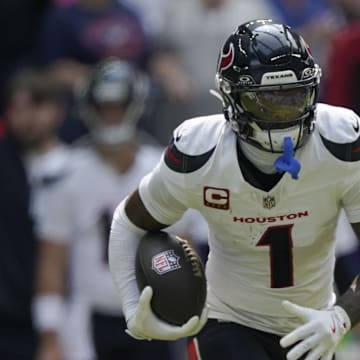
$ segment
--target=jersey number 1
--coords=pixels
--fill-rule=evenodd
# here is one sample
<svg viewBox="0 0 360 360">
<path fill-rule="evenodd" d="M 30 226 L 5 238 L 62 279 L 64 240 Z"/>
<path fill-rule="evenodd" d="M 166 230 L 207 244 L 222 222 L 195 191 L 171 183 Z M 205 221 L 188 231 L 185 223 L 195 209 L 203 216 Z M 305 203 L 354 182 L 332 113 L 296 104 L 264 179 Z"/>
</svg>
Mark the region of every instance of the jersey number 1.
<svg viewBox="0 0 360 360">
<path fill-rule="evenodd" d="M 288 224 L 290 225 L 276 226 L 269 227 L 264 233 L 256 246 L 269 246 L 270 254 L 271 288 L 279 288 L 290 287 L 294 285 L 293 272 L 293 244 L 291 232 L 293 224 Z"/>
</svg>

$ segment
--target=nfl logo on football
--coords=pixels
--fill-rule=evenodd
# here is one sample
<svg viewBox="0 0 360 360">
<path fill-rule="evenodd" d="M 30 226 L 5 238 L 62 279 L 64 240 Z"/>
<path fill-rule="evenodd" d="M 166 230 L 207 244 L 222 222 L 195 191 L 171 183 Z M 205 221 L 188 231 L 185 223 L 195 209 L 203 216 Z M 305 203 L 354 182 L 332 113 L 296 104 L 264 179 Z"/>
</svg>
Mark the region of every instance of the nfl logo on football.
<svg viewBox="0 0 360 360">
<path fill-rule="evenodd" d="M 179 263 L 179 259 L 180 257 L 175 254 L 173 250 L 168 250 L 166 251 L 165 251 L 155 255 L 152 259 L 152 268 L 157 274 L 162 275 L 171 271 L 177 270 L 177 269 L 181 268 L 180 264 Z"/>
<path fill-rule="evenodd" d="M 271 209 L 271 208 L 275 207 L 276 204 L 275 197 L 271 196 L 268 195 L 268 196 L 263 197 L 263 207 L 267 209 Z"/>
</svg>

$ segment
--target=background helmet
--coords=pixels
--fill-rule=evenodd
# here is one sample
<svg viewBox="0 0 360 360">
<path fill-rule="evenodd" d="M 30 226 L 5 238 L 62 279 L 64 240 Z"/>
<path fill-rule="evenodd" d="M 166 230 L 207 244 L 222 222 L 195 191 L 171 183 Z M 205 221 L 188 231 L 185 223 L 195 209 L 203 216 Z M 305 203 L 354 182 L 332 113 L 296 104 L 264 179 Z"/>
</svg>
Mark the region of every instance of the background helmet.
<svg viewBox="0 0 360 360">
<path fill-rule="evenodd" d="M 319 66 L 315 63 L 308 47 L 303 38 L 286 25 L 270 20 L 254 20 L 239 26 L 236 30 L 226 41 L 220 52 L 217 68 L 216 79 L 217 86 L 222 98 L 224 112 L 226 119 L 230 121 L 232 128 L 240 138 L 264 150 L 272 152 L 282 152 L 283 140 L 285 136 L 290 136 L 294 144 L 295 149 L 303 145 L 314 127 L 314 114 L 321 72 Z"/>
<path fill-rule="evenodd" d="M 99 63 L 93 70 L 89 77 L 81 84 L 77 90 L 77 102 L 81 118 L 89 129 L 90 135 L 95 142 L 102 145 L 120 145 L 130 141 L 135 137 L 137 123 L 143 113 L 148 94 L 149 82 L 146 76 L 129 63 L 120 59 L 111 57 Z M 113 123 L 109 124 L 105 124 L 102 120 L 100 115 L 99 108 L 107 104 L 118 104 L 124 107 L 125 110 L 123 115 Z"/>
</svg>

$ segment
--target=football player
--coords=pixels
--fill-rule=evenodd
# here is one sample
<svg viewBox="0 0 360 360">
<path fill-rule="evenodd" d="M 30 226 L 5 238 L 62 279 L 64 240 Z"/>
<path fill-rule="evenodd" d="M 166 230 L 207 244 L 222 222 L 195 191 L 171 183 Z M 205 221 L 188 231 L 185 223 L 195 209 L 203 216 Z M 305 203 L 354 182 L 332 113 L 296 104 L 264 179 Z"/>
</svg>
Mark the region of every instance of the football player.
<svg viewBox="0 0 360 360">
<path fill-rule="evenodd" d="M 119 201 L 136 188 L 141 178 L 153 169 L 161 154 L 158 147 L 146 144 L 139 145 L 136 124 L 144 108 L 148 90 L 146 78 L 128 63 L 111 57 L 100 63 L 78 91 L 78 103 L 81 114 L 89 129 L 89 141 L 76 149 L 70 158 L 72 163 L 71 169 L 42 196 L 37 213 L 38 232 L 41 242 L 36 297 L 34 301 L 34 314 L 40 337 L 39 360 L 49 360 L 134 359 L 154 358 L 167 360 L 171 358 L 171 345 L 166 342 L 145 342 L 140 344 L 124 333 L 125 323 L 108 268 L 107 249 L 112 215 Z"/>
<path fill-rule="evenodd" d="M 223 114 L 195 118 L 185 121 L 177 128 L 161 160 L 151 173 L 142 179 L 137 190 L 118 205 L 113 218 L 109 249 L 111 273 L 121 296 L 129 334 L 138 339 L 174 339 L 196 335 L 189 343 L 189 359 L 216 360 L 220 359 L 293 360 L 330 360 L 343 336 L 360 321 L 360 277 L 356 278 L 347 292 L 337 299 L 333 289 L 333 275 L 335 256 L 334 233 L 340 209 L 343 208 L 356 233 L 360 235 L 360 125 L 358 116 L 349 109 L 316 103 L 321 72 L 303 38 L 287 25 L 270 20 L 254 20 L 241 25 L 229 36 L 220 52 L 216 76 L 219 97 L 223 105 Z M 134 258 L 139 238 L 147 231 L 156 230 L 175 222 L 188 207 L 198 209 L 208 222 L 210 251 L 206 269 L 208 284 L 208 305 L 200 317 L 194 317 L 181 326 L 173 326 L 158 319 L 151 310 L 152 287 L 146 287 L 140 294 L 137 288 L 134 271 Z"/>
<path fill-rule="evenodd" d="M 4 116 L 5 131 L 0 135 L 0 193 L 1 203 L 0 208 L 1 272 L 0 331 L 0 359 L 35 359 L 37 337 L 31 317 L 31 305 L 35 267 L 37 256 L 37 243 L 34 228 L 33 210 L 36 206 L 33 199 L 40 196 L 49 183 L 55 182 L 67 159 L 67 149 L 56 136 L 58 126 L 61 122 L 64 114 L 65 101 L 62 90 L 49 77 L 43 70 L 27 67 L 22 67 L 12 74 L 6 88 L 6 100 Z"/>
</svg>

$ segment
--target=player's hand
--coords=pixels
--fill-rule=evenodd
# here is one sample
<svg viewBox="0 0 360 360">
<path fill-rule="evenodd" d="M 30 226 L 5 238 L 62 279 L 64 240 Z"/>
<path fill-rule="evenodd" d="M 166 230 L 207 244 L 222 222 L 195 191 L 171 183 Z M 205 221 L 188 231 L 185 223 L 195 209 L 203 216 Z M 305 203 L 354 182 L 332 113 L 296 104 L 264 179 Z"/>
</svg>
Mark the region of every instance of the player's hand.
<svg viewBox="0 0 360 360">
<path fill-rule="evenodd" d="M 200 318 L 198 316 L 194 316 L 181 326 L 177 326 L 169 324 L 157 318 L 152 311 L 150 303 L 153 295 L 152 287 L 148 286 L 143 289 L 134 315 L 128 320 L 126 333 L 138 340 L 150 340 L 154 339 L 159 340 L 175 340 L 197 334 L 207 321 L 208 308 L 204 309 Z"/>
<path fill-rule="evenodd" d="M 316 310 L 297 305 L 288 301 L 283 301 L 282 305 L 287 312 L 299 318 L 303 324 L 285 336 L 280 340 L 280 344 L 284 348 L 295 345 L 287 354 L 287 360 L 295 360 L 299 359 L 305 354 L 307 354 L 304 360 L 331 360 L 337 346 L 343 337 L 351 329 L 351 322 L 345 310 L 339 306 L 335 306 L 327 310 Z"/>
</svg>

